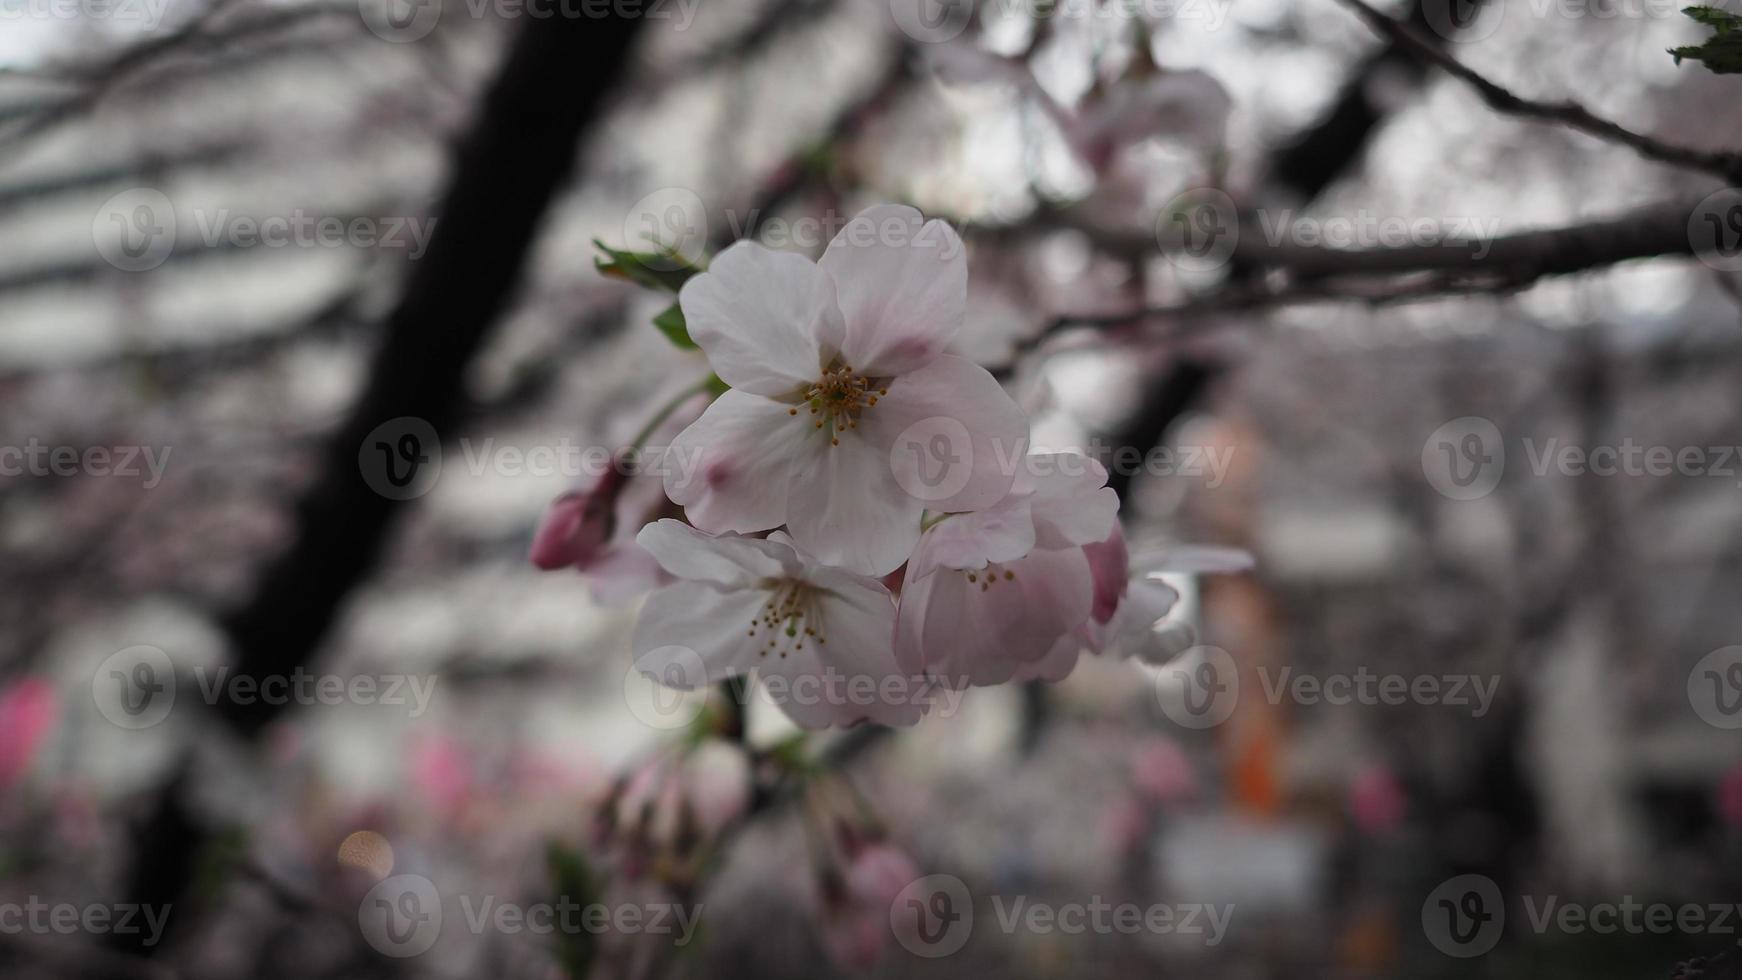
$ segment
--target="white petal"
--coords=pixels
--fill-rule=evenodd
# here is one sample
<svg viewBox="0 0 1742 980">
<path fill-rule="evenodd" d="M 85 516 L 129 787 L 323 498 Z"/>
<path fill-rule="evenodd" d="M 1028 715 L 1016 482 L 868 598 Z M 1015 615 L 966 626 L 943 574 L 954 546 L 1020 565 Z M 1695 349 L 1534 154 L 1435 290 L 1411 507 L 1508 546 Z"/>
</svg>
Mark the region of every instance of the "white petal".
<svg viewBox="0 0 1742 980">
<path fill-rule="evenodd" d="M 916 209 L 899 205 L 877 205 L 862 212 L 842 227 L 818 263 L 834 280 L 836 297 L 845 325 L 841 356 L 857 373 L 883 377 L 898 375 L 925 365 L 949 346 L 962 322 L 967 286 L 967 262 L 963 244 L 953 229 L 939 219 L 926 222 Z"/>
<path fill-rule="evenodd" d="M 692 277 L 681 289 L 679 299 L 690 335 L 706 354 L 716 374 L 734 388 L 769 396 L 791 396 L 799 386 L 815 381 L 843 333 L 831 278 L 807 259 L 796 254 L 771 250 L 757 243 L 742 241 L 727 248 L 712 261 L 708 272 Z"/>
<path fill-rule="evenodd" d="M 1035 546 L 1035 525 L 1027 499 L 1012 496 L 986 510 L 947 517 L 925 532 L 915 550 L 908 572 L 909 580 L 922 577 L 937 568 L 966 569 L 982 569 L 992 562 L 1010 562 L 1027 555 Z"/>
<path fill-rule="evenodd" d="M 862 574 L 880 576 L 896 569 L 905 561 L 920 537 L 919 523 L 924 504 L 905 493 L 896 482 L 883 449 L 861 438 L 857 429 L 841 433 L 839 445 L 829 446 L 825 439 L 820 450 L 808 454 L 794 472 L 793 487 L 787 510 L 787 527 L 798 548 L 821 563 L 845 568 Z"/>
<path fill-rule="evenodd" d="M 1117 493 L 1106 486 L 1108 473 L 1098 461 L 1078 453 L 1030 454 L 1025 460 L 1024 474 L 1015 481 L 1019 489 L 1026 487 L 1035 522 L 1038 546 L 1046 548 L 1089 545 L 1106 540 L 1115 526 L 1120 503 Z"/>
<path fill-rule="evenodd" d="M 720 396 L 698 420 L 679 434 L 666 454 L 665 491 L 670 500 L 684 507 L 694 525 L 711 532 L 767 530 L 783 523 L 787 518 L 788 490 L 798 456 L 818 441 L 810 437 L 810 424 L 788 415 L 788 406 L 757 395 L 731 389 Z"/>
<path fill-rule="evenodd" d="M 934 512 L 976 511 L 990 507 L 1006 496 L 1027 448 L 1028 424 L 1025 416 L 988 371 L 956 355 L 942 355 L 920 370 L 893 379 L 888 394 L 861 415 L 857 432 L 883 449 L 900 486 Z"/>
<path fill-rule="evenodd" d="M 746 588 L 766 578 L 784 576 L 797 569 L 797 560 L 791 549 L 775 542 L 734 536 L 715 536 L 704 533 L 678 520 L 667 518 L 646 526 L 637 534 L 636 543 L 652 555 L 667 572 L 682 579 L 704 581 L 727 588 Z"/>
<path fill-rule="evenodd" d="M 788 695 L 775 701 L 799 726 L 811 729 L 869 721 L 889 725 L 912 725 L 924 715 L 927 686 L 924 678 L 905 676 L 898 667 L 892 650 L 896 608 L 887 590 L 875 581 L 835 569 L 814 569 L 806 578 L 830 593 L 819 602 L 820 630 L 828 642 L 805 649 L 806 658 L 764 664 L 764 674 L 777 673 Z"/>
<path fill-rule="evenodd" d="M 1162 580 L 1144 577 L 1132 579 L 1111 620 L 1104 625 L 1091 621 L 1088 626 L 1089 647 L 1097 652 L 1112 653 L 1122 657 L 1137 656 L 1148 660 L 1159 641 L 1155 630 L 1156 624 L 1166 617 L 1178 600 L 1179 593 Z"/>
<path fill-rule="evenodd" d="M 681 690 L 690 690 L 755 668 L 761 642 L 747 633 L 769 596 L 762 590 L 723 590 L 704 583 L 685 581 L 652 592 L 642 608 L 631 639 L 637 668 L 659 683 Z"/>
</svg>

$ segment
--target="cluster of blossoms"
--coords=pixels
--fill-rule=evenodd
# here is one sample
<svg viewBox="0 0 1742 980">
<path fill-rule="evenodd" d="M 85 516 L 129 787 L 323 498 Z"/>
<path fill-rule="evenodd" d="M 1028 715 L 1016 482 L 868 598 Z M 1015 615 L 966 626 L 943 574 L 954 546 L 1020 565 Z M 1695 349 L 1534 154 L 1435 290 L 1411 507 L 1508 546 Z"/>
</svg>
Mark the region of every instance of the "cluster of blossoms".
<svg viewBox="0 0 1742 980">
<path fill-rule="evenodd" d="M 662 683 L 687 690 L 739 675 L 759 674 L 793 720 L 806 729 L 858 723 L 913 724 L 930 702 L 928 691 L 1067 676 L 1082 651 L 1137 650 L 1177 597 L 1161 582 L 1133 574 L 1118 518 L 1119 501 L 1099 463 L 1079 454 L 1028 454 L 1028 420 L 988 371 L 951 351 L 967 297 L 967 260 L 962 242 L 948 225 L 902 205 L 872 206 L 847 223 L 817 262 L 749 242 L 735 243 L 682 285 L 678 300 L 687 330 L 726 389 L 678 432 L 669 447 L 691 465 L 664 468 L 662 501 L 628 508 L 653 520 L 614 521 L 621 479 L 558 501 L 534 545 L 534 559 L 543 567 L 621 562 L 628 538 L 664 573 L 641 611 L 633 640 L 638 668 Z"/>
</svg>

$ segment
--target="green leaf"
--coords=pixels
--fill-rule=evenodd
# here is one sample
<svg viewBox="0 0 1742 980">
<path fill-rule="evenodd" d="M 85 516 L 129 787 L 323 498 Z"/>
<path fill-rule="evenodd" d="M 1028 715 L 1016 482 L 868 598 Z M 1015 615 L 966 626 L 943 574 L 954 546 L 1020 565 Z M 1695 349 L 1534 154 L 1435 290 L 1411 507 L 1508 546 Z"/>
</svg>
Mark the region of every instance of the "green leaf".
<svg viewBox="0 0 1742 980">
<path fill-rule="evenodd" d="M 590 864 L 582 854 L 554 840 L 547 844 L 547 865 L 559 902 L 564 900 L 583 907 L 594 904 L 598 898 L 600 887 Z M 584 980 L 589 974 L 592 961 L 596 952 L 596 936 L 582 927 L 571 931 L 558 929 L 555 933 L 557 959 L 566 976 L 573 980 Z"/>
<path fill-rule="evenodd" d="M 716 397 L 723 394 L 730 389 L 730 386 L 726 383 L 716 374 L 711 374 L 706 381 L 706 390 Z"/>
<path fill-rule="evenodd" d="M 705 270 L 672 250 L 638 252 L 612 248 L 596 238 L 593 243 L 604 255 L 595 257 L 595 267 L 601 274 L 631 282 L 650 288 L 677 293 L 689 278 Z"/>
<path fill-rule="evenodd" d="M 695 350 L 699 347 L 689 335 L 684 315 L 678 303 L 673 303 L 653 319 L 654 324 L 676 347 L 686 350 Z"/>
<path fill-rule="evenodd" d="M 1715 30 L 1715 35 L 1698 46 L 1683 46 L 1669 50 L 1678 65 L 1684 58 L 1703 62 L 1710 71 L 1720 74 L 1742 73 L 1742 17 L 1713 7 L 1687 7 L 1682 12 L 1688 17 Z"/>
</svg>

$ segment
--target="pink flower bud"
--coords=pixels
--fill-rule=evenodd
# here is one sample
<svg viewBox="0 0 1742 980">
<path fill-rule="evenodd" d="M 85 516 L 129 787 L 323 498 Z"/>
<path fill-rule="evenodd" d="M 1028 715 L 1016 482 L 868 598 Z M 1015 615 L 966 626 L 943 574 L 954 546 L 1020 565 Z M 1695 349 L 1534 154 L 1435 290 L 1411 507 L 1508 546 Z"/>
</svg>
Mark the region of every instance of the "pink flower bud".
<svg viewBox="0 0 1742 980">
<path fill-rule="evenodd" d="M 551 504 L 534 536 L 529 555 L 531 562 L 542 570 L 553 570 L 568 567 L 585 568 L 600 556 L 613 534 L 616 499 L 625 482 L 624 466 L 613 466 L 598 481 L 591 490 L 566 492 Z"/>
</svg>

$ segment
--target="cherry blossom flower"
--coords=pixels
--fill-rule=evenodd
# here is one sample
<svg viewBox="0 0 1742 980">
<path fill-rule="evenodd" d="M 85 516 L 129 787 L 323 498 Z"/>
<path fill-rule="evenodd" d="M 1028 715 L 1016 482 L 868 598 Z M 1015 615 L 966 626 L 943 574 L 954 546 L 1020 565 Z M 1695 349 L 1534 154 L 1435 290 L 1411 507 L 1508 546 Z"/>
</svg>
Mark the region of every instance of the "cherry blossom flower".
<svg viewBox="0 0 1742 980">
<path fill-rule="evenodd" d="M 1000 684 L 1015 678 L 1026 667 L 1046 658 L 1060 640 L 1088 622 L 1096 610 L 1095 575 L 1085 546 L 1105 541 L 1117 526 L 1118 495 L 1106 487 L 1107 471 L 1098 463 L 1075 452 L 1027 456 L 1008 497 L 983 512 L 947 517 L 926 531 L 910 559 L 898 614 L 896 655 L 904 671 L 924 671 L 948 686 Z"/>
<path fill-rule="evenodd" d="M 900 567 L 918 538 L 921 513 L 975 511 L 996 503 L 1012 485 L 1007 461 L 1021 457 L 1027 438 L 1027 420 L 990 373 L 965 358 L 945 352 L 963 322 L 967 261 L 960 238 L 943 221 L 926 221 L 912 208 L 884 204 L 861 212 L 836 236 L 818 262 L 744 241 L 730 247 L 683 287 L 679 299 L 691 335 L 729 389 L 674 441 L 674 451 L 698 454 L 694 473 L 667 472 L 666 491 L 697 527 L 712 532 L 756 532 L 784 525 L 797 546 L 823 563 L 878 577 Z"/>
<path fill-rule="evenodd" d="M 820 564 L 796 549 L 787 535 L 777 532 L 766 539 L 709 535 L 669 518 L 644 528 L 636 540 L 678 581 L 650 595 L 632 636 L 637 667 L 659 684 L 687 690 L 753 671 L 780 685 L 769 684 L 771 696 L 799 726 L 813 729 L 868 720 L 891 725 L 916 724 L 923 710 L 921 678 L 900 678 L 892 647 L 895 608 L 889 591 L 877 580 Z"/>
<path fill-rule="evenodd" d="M 890 907 L 906 887 L 921 877 L 915 864 L 905 851 L 889 843 L 875 842 L 862 846 L 849 856 L 845 868 L 824 878 L 821 888 L 821 939 L 825 952 L 840 969 L 851 971 L 863 971 L 875 966 L 891 937 Z"/>
</svg>

